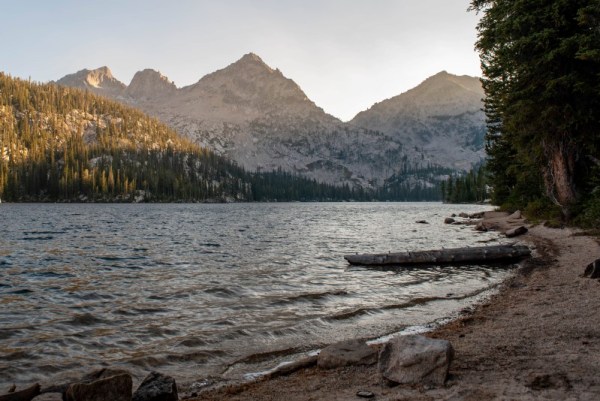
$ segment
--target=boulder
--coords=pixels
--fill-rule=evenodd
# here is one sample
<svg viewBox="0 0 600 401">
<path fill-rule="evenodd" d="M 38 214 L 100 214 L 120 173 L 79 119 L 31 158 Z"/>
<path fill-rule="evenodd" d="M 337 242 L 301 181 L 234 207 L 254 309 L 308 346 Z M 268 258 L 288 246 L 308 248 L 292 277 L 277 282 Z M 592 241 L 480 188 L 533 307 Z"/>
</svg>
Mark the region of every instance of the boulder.
<svg viewBox="0 0 600 401">
<path fill-rule="evenodd" d="M 0 401 L 29 401 L 31 400 L 40 394 L 40 387 L 39 383 L 20 391 L 15 391 L 17 387 L 12 386 L 8 393 L 0 396 Z"/>
<path fill-rule="evenodd" d="M 469 215 L 469 218 L 474 219 L 479 219 L 484 217 L 484 212 L 477 212 Z"/>
<path fill-rule="evenodd" d="M 447 217 L 446 219 L 445 217 L 444 223 L 447 224 L 451 224 L 455 222 L 455 219 L 451 218 L 452 217 Z"/>
<path fill-rule="evenodd" d="M 464 218 L 469 218 L 469 215 L 466 213 L 462 212 L 458 214 L 459 217 Z"/>
<path fill-rule="evenodd" d="M 430 224 L 425 220 L 418 220 L 414 223 L 423 224 Z"/>
<path fill-rule="evenodd" d="M 515 211 L 515 212 L 508 216 L 508 219 L 520 219 L 522 218 L 522 214 L 520 210 Z"/>
<path fill-rule="evenodd" d="M 453 358 L 454 351 L 450 343 L 445 340 L 432 339 L 419 335 L 397 336 L 383 346 L 379 354 L 379 362 L 378 367 L 384 378 L 392 382 L 402 384 L 414 384 L 443 385 L 447 376 L 450 364 Z"/>
<path fill-rule="evenodd" d="M 587 266 L 584 272 L 583 277 L 591 278 L 593 279 L 600 278 L 600 259 L 598 259 L 588 265 Z"/>
<path fill-rule="evenodd" d="M 481 221 L 476 224 L 475 229 L 477 231 L 483 232 L 487 232 L 488 230 L 484 222 Z"/>
<path fill-rule="evenodd" d="M 505 232 L 506 237 L 510 238 L 518 236 L 524 234 L 528 232 L 528 229 L 524 226 L 520 226 L 509 230 Z"/>
<path fill-rule="evenodd" d="M 103 369 L 85 376 L 80 382 L 74 383 L 69 385 L 63 398 L 67 401 L 131 401 L 132 393 L 132 378 L 129 373 L 121 370 Z"/>
<path fill-rule="evenodd" d="M 169 376 L 156 372 L 151 372 L 142 382 L 133 395 L 132 401 L 178 401 L 178 394 L 175 379 Z"/>
<path fill-rule="evenodd" d="M 354 340 L 344 341 L 330 345 L 321 350 L 317 362 L 318 367 L 325 369 L 329 369 L 352 365 L 370 365 L 377 362 L 377 351 L 367 345 L 363 340 Z"/>
</svg>

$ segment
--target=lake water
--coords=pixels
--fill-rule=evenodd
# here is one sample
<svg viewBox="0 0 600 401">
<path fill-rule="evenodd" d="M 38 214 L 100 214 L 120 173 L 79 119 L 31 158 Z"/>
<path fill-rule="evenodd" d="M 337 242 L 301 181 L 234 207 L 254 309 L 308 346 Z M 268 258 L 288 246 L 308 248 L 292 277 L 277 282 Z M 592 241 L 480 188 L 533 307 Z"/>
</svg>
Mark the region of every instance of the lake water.
<svg viewBox="0 0 600 401">
<path fill-rule="evenodd" d="M 475 233 L 470 226 L 443 225 L 443 219 L 452 213 L 481 211 L 490 207 L 470 205 L 444 205 L 437 203 L 264 203 L 244 204 L 0 204 L 0 389 L 11 383 L 57 382 L 101 366 L 114 365 L 130 370 L 141 380 L 150 369 L 173 375 L 181 383 L 200 383 L 204 378 L 222 375 L 235 378 L 249 372 L 261 371 L 294 354 L 308 352 L 335 341 L 357 337 L 374 338 L 412 326 L 428 324 L 457 313 L 510 274 L 507 270 L 482 266 L 377 269 L 349 266 L 343 258 L 344 254 L 411 250 L 474 245 L 498 237 L 493 233 Z M 426 220 L 431 224 L 416 224 L 417 220 Z"/>
</svg>

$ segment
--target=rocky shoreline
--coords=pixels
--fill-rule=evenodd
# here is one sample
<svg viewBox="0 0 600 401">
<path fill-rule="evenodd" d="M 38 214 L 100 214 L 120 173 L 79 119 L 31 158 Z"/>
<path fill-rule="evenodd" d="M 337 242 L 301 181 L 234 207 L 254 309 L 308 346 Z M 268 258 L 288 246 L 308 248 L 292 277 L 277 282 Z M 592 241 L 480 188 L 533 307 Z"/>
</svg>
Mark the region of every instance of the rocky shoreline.
<svg viewBox="0 0 600 401">
<path fill-rule="evenodd" d="M 459 400 L 516 399 L 522 400 L 555 399 L 600 400 L 600 383 L 597 378 L 600 361 L 600 332 L 597 314 L 600 309 L 600 280 L 584 277 L 595 275 L 593 261 L 600 257 L 599 241 L 573 229 L 554 229 L 530 224 L 519 214 L 486 212 L 479 221 L 469 220 L 477 231 L 495 230 L 512 236 L 518 227 L 522 239 L 534 249 L 535 257 L 523 262 L 513 276 L 503 284 L 497 294 L 471 310 L 465 310 L 461 317 L 409 342 L 422 344 L 426 348 L 437 342 L 447 343 L 446 357 L 433 357 L 430 361 L 446 358 L 444 364 L 436 367 L 435 380 L 416 372 L 415 380 L 404 381 L 405 373 L 381 374 L 389 367 L 382 367 L 381 361 L 389 356 L 392 339 L 385 347 L 379 344 L 369 346 L 358 340 L 325 348 L 319 356 L 313 355 L 269 372 L 253 382 L 225 385 L 200 391 L 183 388 L 179 389 L 179 399 L 200 400 L 348 400 L 366 398 L 378 400 Z M 154 400 L 177 400 L 177 388 L 171 378 L 161 378 L 167 382 L 165 398 L 146 398 Z M 60 400 L 61 395 L 56 393 L 39 395 L 35 400 Z M 99 379 L 100 386 L 105 385 L 105 375 Z M 408 358 L 428 359 L 412 354 Z M 130 376 L 126 384 L 131 388 Z"/>
<path fill-rule="evenodd" d="M 596 378 L 600 367 L 600 330 L 596 313 L 600 308 L 600 281 L 583 277 L 586 266 L 600 256 L 600 245 L 597 240 L 572 229 L 554 229 L 528 223 L 521 215 L 487 211 L 480 223 L 487 230 L 504 232 L 523 226 L 529 229 L 519 238 L 534 248 L 536 255 L 522 264 L 513 277 L 503 284 L 499 292 L 487 301 L 461 317 L 425 335 L 430 338 L 447 340 L 453 345 L 455 355 L 445 385 L 418 384 L 390 386 L 389 381 L 383 379 L 376 365 L 355 365 L 324 370 L 316 366 L 316 362 L 301 364 L 276 377 L 269 376 L 257 382 L 223 387 L 206 391 L 191 400 L 283 400 L 288 401 L 321 400 L 357 400 L 365 396 L 378 400 L 501 400 L 508 399 L 531 400 L 595 400 L 600 399 L 600 381 Z"/>
</svg>

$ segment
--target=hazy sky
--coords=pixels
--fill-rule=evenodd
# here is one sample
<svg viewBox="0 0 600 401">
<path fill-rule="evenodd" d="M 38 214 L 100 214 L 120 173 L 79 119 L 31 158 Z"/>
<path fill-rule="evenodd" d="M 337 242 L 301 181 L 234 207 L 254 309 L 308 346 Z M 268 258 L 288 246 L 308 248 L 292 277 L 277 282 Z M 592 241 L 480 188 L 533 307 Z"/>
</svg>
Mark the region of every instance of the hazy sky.
<svg viewBox="0 0 600 401">
<path fill-rule="evenodd" d="M 180 87 L 195 83 L 204 75 L 226 66 L 250 51 L 256 53 L 268 64 L 299 84 L 309 97 L 327 112 L 346 121 L 374 103 L 409 90 L 428 77 L 442 70 L 457 74 L 480 75 L 479 60 L 473 49 L 478 16 L 468 11 L 469 0 L 144 0 L 0 0 L 2 15 L 0 19 L 0 70 L 15 76 L 40 81 L 55 80 L 84 68 L 94 68 L 107 65 L 118 79 L 128 84 L 136 71 L 146 68 L 158 69 Z"/>
</svg>

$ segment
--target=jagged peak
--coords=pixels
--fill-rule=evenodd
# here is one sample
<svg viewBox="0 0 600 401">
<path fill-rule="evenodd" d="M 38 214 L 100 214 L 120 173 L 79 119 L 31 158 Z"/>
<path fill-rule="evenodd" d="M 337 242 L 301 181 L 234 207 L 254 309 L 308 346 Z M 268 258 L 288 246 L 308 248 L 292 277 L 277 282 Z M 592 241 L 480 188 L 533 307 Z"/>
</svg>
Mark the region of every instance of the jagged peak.
<svg viewBox="0 0 600 401">
<path fill-rule="evenodd" d="M 257 54 L 250 52 L 241 57 L 240 59 L 229 66 L 230 67 L 240 67 L 255 66 L 266 69 L 270 72 L 274 72 L 275 71 L 262 60 Z"/>
</svg>

